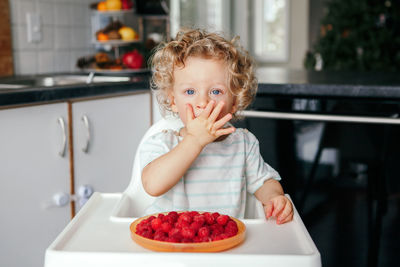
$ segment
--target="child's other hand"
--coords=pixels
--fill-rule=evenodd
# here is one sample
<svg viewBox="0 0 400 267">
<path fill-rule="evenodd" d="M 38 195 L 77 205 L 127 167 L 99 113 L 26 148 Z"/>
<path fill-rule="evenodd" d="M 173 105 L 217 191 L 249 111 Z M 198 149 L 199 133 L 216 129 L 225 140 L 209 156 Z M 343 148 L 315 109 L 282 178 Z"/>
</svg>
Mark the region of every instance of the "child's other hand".
<svg viewBox="0 0 400 267">
<path fill-rule="evenodd" d="M 232 114 L 229 113 L 219 119 L 218 118 L 224 105 L 224 102 L 219 102 L 214 108 L 215 101 L 210 101 L 205 108 L 197 118 L 194 114 L 193 107 L 189 104 L 187 105 L 186 110 L 186 134 L 194 136 L 199 143 L 203 147 L 212 142 L 219 137 L 225 135 L 229 134 L 235 131 L 235 127 L 222 128 L 232 118 Z"/>
<path fill-rule="evenodd" d="M 270 199 L 270 200 L 264 207 L 264 211 L 267 219 L 271 217 L 277 218 L 276 219 L 277 224 L 282 224 L 291 221 L 293 218 L 293 207 L 291 202 L 286 196 L 282 195 L 278 195 Z"/>
</svg>

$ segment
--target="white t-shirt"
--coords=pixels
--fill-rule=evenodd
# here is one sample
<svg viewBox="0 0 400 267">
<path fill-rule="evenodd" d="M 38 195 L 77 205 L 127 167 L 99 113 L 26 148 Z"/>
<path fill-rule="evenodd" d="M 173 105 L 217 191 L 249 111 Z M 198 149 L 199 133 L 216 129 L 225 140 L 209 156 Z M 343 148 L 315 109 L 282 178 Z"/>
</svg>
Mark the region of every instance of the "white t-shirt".
<svg viewBox="0 0 400 267">
<path fill-rule="evenodd" d="M 214 142 L 207 145 L 180 181 L 166 193 L 156 198 L 154 202 L 146 209 L 146 214 L 176 210 L 214 211 L 243 219 L 246 205 L 246 191 L 252 194 L 260 188 L 266 180 L 273 178 L 277 180 L 281 179 L 278 173 L 263 160 L 259 150 L 259 143 L 255 136 L 246 129 L 239 128 L 223 140 L 218 142 Z M 165 130 L 148 138 L 142 145 L 139 151 L 139 159 L 141 172 L 146 165 L 155 159 L 168 152 L 183 139 L 174 130 Z"/>
</svg>

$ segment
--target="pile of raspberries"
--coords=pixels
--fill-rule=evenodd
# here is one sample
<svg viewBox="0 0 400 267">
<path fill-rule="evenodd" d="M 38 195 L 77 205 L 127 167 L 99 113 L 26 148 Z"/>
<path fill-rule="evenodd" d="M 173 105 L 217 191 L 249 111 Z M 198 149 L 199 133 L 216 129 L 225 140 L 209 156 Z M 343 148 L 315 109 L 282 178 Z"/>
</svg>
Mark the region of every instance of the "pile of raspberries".
<svg viewBox="0 0 400 267">
<path fill-rule="evenodd" d="M 150 239 L 167 242 L 182 243 L 195 243 L 222 240 L 236 235 L 238 231 L 237 223 L 227 215 L 222 215 L 217 212 L 212 213 L 208 212 L 200 213 L 196 211 L 190 211 L 182 212 L 170 211 L 167 215 L 163 214 L 154 215 L 141 221 L 136 227 L 136 234 Z"/>
</svg>

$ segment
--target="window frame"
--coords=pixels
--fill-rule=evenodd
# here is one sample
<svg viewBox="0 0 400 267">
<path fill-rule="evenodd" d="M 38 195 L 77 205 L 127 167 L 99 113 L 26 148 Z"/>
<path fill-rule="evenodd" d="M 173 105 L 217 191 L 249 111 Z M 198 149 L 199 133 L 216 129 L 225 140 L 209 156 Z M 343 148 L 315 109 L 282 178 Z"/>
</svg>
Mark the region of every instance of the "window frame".
<svg viewBox="0 0 400 267">
<path fill-rule="evenodd" d="M 221 32 L 228 34 L 231 32 L 231 13 L 232 9 L 230 0 L 220 0 L 218 1 L 221 5 L 221 9 L 222 13 L 221 18 L 221 25 L 218 25 L 218 27 L 212 27 L 210 30 L 208 26 L 207 28 L 209 30 Z M 170 0 L 170 20 L 171 38 L 175 38 L 176 34 L 181 26 L 180 23 L 180 0 Z M 195 2 L 199 5 L 204 4 L 204 2 L 208 0 L 203 0 Z"/>
<path fill-rule="evenodd" d="M 290 0 L 285 0 L 285 11 L 285 41 L 283 50 L 283 54 L 274 54 L 276 55 L 268 54 L 264 54 L 260 51 L 262 51 L 263 38 L 262 40 L 262 26 L 264 6 L 264 0 L 254 0 L 253 11 L 254 16 L 253 17 L 253 43 L 252 48 L 253 54 L 257 62 L 264 63 L 288 63 L 290 56 L 290 51 L 289 47 L 290 41 Z"/>
</svg>

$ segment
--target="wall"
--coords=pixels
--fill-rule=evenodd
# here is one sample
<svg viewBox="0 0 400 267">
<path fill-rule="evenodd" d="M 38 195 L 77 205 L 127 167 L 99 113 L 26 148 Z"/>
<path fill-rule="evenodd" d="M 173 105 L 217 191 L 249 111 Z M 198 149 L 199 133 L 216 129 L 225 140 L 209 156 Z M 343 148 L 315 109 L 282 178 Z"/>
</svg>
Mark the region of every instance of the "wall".
<svg viewBox="0 0 400 267">
<path fill-rule="evenodd" d="M 94 53 L 94 49 L 91 43 L 89 4 L 97 1 L 91 0 L 9 0 L 11 13 L 12 46 L 14 58 L 14 74 L 36 74 L 52 72 L 77 71 L 75 64 L 78 57 Z M 304 56 L 309 46 L 309 4 L 309 0 L 290 0 L 290 49 L 288 62 L 282 63 L 260 63 L 259 66 L 278 67 L 285 67 L 298 69 L 303 67 Z M 251 15 L 252 0 L 232 0 L 232 12 L 231 21 L 234 33 L 241 36 L 242 44 L 248 49 L 251 45 Z M 26 15 L 29 11 L 40 13 L 42 29 L 42 40 L 38 43 L 27 43 L 27 30 Z"/>
<path fill-rule="evenodd" d="M 73 71 L 77 70 L 75 66 L 77 58 L 86 55 L 92 54 L 95 51 L 90 42 L 90 12 L 89 5 L 94 0 L 9 0 L 11 15 L 11 21 L 12 43 L 14 59 L 14 70 L 15 74 L 36 74 L 52 72 L 58 72 Z M 27 37 L 27 29 L 26 14 L 28 12 L 40 14 L 42 33 L 42 40 L 37 43 L 29 43 Z"/>
<path fill-rule="evenodd" d="M 10 18 L 8 0 L 0 0 L 0 76 L 8 76 L 13 74 L 13 69 L 12 52 L 11 41 L 10 22 Z"/>
</svg>

